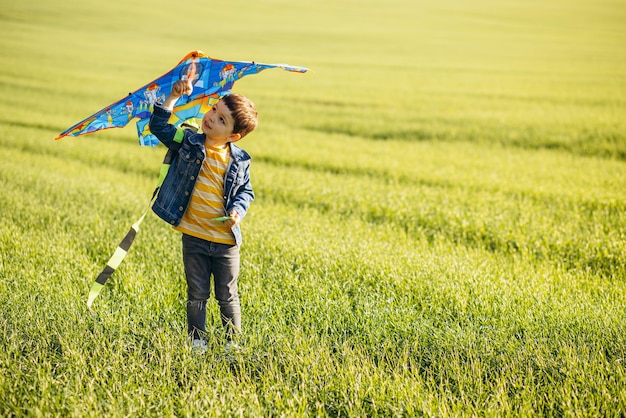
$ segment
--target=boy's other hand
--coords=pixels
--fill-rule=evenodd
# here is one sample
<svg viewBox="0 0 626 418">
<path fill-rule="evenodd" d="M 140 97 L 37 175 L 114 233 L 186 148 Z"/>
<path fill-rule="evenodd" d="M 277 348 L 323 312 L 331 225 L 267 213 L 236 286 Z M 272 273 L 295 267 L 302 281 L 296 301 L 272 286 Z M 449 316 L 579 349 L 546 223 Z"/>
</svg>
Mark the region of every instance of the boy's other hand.
<svg viewBox="0 0 626 418">
<path fill-rule="evenodd" d="M 230 218 L 232 218 L 226 221 L 225 220 L 225 225 L 231 228 L 239 224 L 241 220 L 240 215 L 234 210 L 232 210 L 229 214 Z"/>
</svg>

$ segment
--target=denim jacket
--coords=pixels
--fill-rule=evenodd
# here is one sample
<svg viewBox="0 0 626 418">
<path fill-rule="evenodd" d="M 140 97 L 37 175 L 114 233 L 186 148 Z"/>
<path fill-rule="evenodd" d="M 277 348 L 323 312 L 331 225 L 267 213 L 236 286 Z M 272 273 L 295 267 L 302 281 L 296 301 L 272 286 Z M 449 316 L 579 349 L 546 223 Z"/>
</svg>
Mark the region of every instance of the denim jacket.
<svg viewBox="0 0 626 418">
<path fill-rule="evenodd" d="M 206 135 L 186 129 L 183 138 L 175 140 L 178 128 L 168 123 L 171 112 L 156 104 L 149 125 L 151 132 L 169 149 L 168 153 L 173 154 L 169 170 L 162 184 L 152 208 L 156 215 L 173 226 L 178 225 L 189 204 L 192 192 L 194 188 L 206 154 L 204 143 Z M 225 216 L 234 209 L 243 220 L 254 197 L 250 179 L 250 154 L 230 142 L 231 157 L 226 172 L 224 186 Z M 232 229 L 237 245 L 242 245 L 242 236 L 239 224 Z"/>
</svg>

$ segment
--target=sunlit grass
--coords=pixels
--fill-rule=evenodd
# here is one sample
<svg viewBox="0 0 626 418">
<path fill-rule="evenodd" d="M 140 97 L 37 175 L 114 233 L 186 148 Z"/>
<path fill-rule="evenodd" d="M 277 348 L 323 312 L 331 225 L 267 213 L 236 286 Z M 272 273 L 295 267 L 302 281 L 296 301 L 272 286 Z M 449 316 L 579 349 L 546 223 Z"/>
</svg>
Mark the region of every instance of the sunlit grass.
<svg viewBox="0 0 626 418">
<path fill-rule="evenodd" d="M 134 3 L 77 1 L 5 4 L 0 15 L 0 95 L 0 303 L 3 307 L 0 329 L 0 415 L 55 416 L 369 416 L 550 415 L 617 416 L 625 414 L 626 308 L 626 181 L 624 8 L 616 2 L 467 2 L 451 0 L 430 4 L 410 1 L 297 3 L 277 0 L 260 4 L 235 1 L 197 7 L 190 21 L 178 20 L 180 5 L 139 1 Z M 236 90 L 250 96 L 259 106 L 262 124 L 240 144 L 253 155 L 252 176 L 257 198 L 243 224 L 241 294 L 244 317 L 244 354 L 225 356 L 217 305 L 209 306 L 209 353 L 194 357 L 185 343 L 185 287 L 178 234 L 152 215 L 147 217 L 130 253 L 89 311 L 85 305 L 88 288 L 132 223 L 145 211 L 165 149 L 138 148 L 134 126 L 53 142 L 60 131 L 163 73 L 193 48 L 223 59 L 283 62 L 313 68 L 304 76 L 272 70 L 237 82 Z"/>
</svg>

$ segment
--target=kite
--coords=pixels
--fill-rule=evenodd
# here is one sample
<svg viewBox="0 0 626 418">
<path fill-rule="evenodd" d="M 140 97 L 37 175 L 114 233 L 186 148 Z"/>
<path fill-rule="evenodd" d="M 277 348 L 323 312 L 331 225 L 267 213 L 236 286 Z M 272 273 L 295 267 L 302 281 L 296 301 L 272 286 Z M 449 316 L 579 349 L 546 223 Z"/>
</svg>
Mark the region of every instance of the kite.
<svg viewBox="0 0 626 418">
<path fill-rule="evenodd" d="M 308 68 L 279 64 L 266 64 L 251 62 L 224 61 L 212 58 L 200 51 L 191 51 L 171 70 L 125 97 L 93 114 L 59 134 L 57 140 L 67 136 L 76 136 L 88 134 L 105 129 L 125 127 L 131 120 L 137 118 L 137 128 L 140 144 L 147 146 L 156 146 L 159 142 L 156 137 L 149 132 L 148 124 L 154 104 L 165 99 L 171 90 L 174 83 L 179 80 L 189 80 L 193 88 L 191 94 L 180 97 L 176 103 L 170 123 L 178 126 L 187 120 L 203 115 L 223 96 L 229 93 L 235 81 L 245 76 L 258 73 L 266 69 L 279 68 L 292 72 L 305 73 Z"/>
<path fill-rule="evenodd" d="M 192 86 L 191 94 L 180 97 L 175 105 L 169 122 L 178 127 L 190 120 L 202 116 L 225 95 L 229 93 L 235 81 L 245 76 L 258 73 L 266 69 L 277 68 L 292 72 L 301 73 L 307 72 L 308 68 L 281 64 L 266 64 L 251 62 L 224 61 L 210 57 L 201 51 L 191 51 L 175 67 L 160 77 L 148 83 L 134 92 L 77 123 L 58 135 L 56 140 L 69 136 L 87 135 L 105 129 L 125 127 L 132 119 L 138 119 L 136 123 L 140 146 L 155 146 L 159 144 L 158 139 L 149 132 L 149 120 L 155 104 L 164 100 L 171 90 L 177 80 L 188 80 Z M 141 216 L 132 226 L 92 285 L 87 302 L 89 309 L 106 282 L 119 266 L 129 250 L 143 220 L 156 198 L 174 156 L 172 152 L 168 151 L 161 167 L 157 184 L 148 207 Z"/>
</svg>

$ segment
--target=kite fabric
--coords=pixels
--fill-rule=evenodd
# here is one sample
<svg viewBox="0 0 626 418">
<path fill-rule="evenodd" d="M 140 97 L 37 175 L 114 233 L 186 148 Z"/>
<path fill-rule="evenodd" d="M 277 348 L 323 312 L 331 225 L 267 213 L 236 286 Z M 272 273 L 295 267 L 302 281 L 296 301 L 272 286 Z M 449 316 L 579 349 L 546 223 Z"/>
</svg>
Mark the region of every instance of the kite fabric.
<svg viewBox="0 0 626 418">
<path fill-rule="evenodd" d="M 191 94 L 180 97 L 175 105 L 170 123 L 178 126 L 188 119 L 199 117 L 205 113 L 223 96 L 229 93 L 235 81 L 245 76 L 258 73 L 266 69 L 277 68 L 292 72 L 307 73 L 307 68 L 282 64 L 266 64 L 251 62 L 224 61 L 210 57 L 201 51 L 191 51 L 170 71 L 116 102 L 102 109 L 74 125 L 58 135 L 57 140 L 67 136 L 76 136 L 89 134 L 104 129 L 125 127 L 131 120 L 137 118 L 137 131 L 141 145 L 156 146 L 159 142 L 156 137 L 149 132 L 148 123 L 155 103 L 163 101 L 172 89 L 173 84 L 179 80 L 189 80 L 193 87 Z"/>
<path fill-rule="evenodd" d="M 59 134 L 55 139 L 60 139 L 67 136 L 77 136 L 90 134 L 104 129 L 125 127 L 132 119 L 138 119 L 136 124 L 140 145 L 155 146 L 160 142 L 149 130 L 149 120 L 155 104 L 163 101 L 171 91 L 175 82 L 179 80 L 189 80 L 192 85 L 192 92 L 179 98 L 175 105 L 169 122 L 178 127 L 184 124 L 188 120 L 202 116 L 225 95 L 229 93 L 235 81 L 245 76 L 258 73 L 266 69 L 277 68 L 292 72 L 303 73 L 308 72 L 307 68 L 281 64 L 265 64 L 249 62 L 224 61 L 210 57 L 201 51 L 192 51 L 185 56 L 173 69 L 120 100 L 102 109 Z M 173 153 L 168 151 L 161 167 L 158 182 L 150 203 L 142 215 L 132 226 L 92 285 L 89 294 L 87 304 L 90 308 L 106 282 L 125 258 L 139 230 L 139 226 L 142 222 L 156 198 L 172 161 Z M 177 135 L 176 140 L 182 140 L 182 135 Z"/>
</svg>

